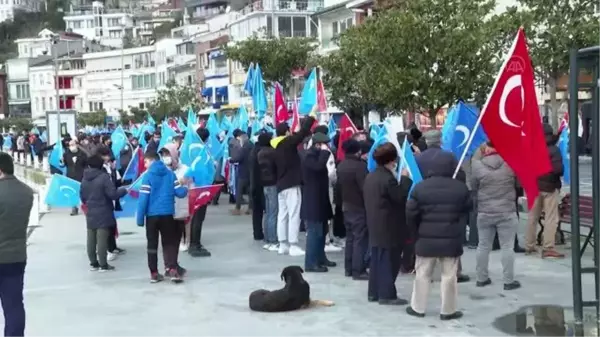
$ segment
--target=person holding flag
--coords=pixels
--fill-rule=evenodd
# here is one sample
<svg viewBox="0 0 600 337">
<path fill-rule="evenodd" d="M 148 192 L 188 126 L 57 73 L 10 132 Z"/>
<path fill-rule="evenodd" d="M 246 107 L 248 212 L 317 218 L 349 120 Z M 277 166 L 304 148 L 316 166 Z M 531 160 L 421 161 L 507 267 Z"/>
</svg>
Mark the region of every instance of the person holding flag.
<svg viewBox="0 0 600 337">
<path fill-rule="evenodd" d="M 84 169 L 86 168 L 87 157 L 84 152 L 80 150 L 76 140 L 73 139 L 69 141 L 68 151 L 64 152 L 62 160 L 62 165 L 66 166 L 66 173 L 67 177 L 76 181 L 81 182 L 83 178 Z M 71 212 L 71 216 L 78 215 L 79 211 L 78 207 L 73 207 Z"/>
<path fill-rule="evenodd" d="M 102 147 L 97 150 L 97 154 L 103 159 L 103 169 L 109 176 L 114 187 L 117 188 L 121 186 L 121 177 L 119 171 L 116 170 L 114 158 L 112 155 L 112 151 L 107 147 Z M 124 254 L 126 251 L 123 249 L 118 247 L 116 241 L 118 233 L 116 220 L 113 227 L 109 227 L 110 232 L 108 238 L 108 261 L 114 261 L 120 255 Z M 120 203 L 120 199 L 114 199 L 114 211 L 123 211 Z"/>
</svg>

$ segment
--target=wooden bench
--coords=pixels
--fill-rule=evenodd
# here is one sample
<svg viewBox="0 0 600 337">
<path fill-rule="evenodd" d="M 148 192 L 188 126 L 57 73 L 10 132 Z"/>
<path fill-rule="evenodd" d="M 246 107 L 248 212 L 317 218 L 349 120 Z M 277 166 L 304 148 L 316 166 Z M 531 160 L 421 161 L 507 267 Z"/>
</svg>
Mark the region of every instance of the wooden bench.
<svg viewBox="0 0 600 337">
<path fill-rule="evenodd" d="M 583 254 L 588 245 L 593 245 L 591 240 L 593 237 L 593 202 L 592 197 L 579 195 L 579 211 L 580 227 L 588 228 L 588 234 L 581 233 L 581 237 L 585 237 L 584 245 L 581 249 L 581 254 Z M 571 223 L 571 199 L 569 193 L 562 198 L 558 208 L 559 208 L 559 221 L 557 233 L 560 237 L 559 241 L 564 244 L 565 241 L 563 232 L 570 233 L 570 230 L 564 230 L 560 227 L 562 223 Z M 543 228 L 544 228 L 542 221 L 543 217 L 540 217 L 539 223 L 541 228 L 537 236 L 538 245 L 541 245 L 542 241 Z"/>
</svg>

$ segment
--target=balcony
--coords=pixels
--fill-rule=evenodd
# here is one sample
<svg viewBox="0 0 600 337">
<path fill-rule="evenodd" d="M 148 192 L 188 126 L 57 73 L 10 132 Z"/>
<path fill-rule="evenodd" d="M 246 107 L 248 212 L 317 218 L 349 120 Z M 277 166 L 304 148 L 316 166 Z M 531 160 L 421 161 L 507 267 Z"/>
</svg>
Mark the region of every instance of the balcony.
<svg viewBox="0 0 600 337">
<path fill-rule="evenodd" d="M 229 75 L 228 68 L 226 67 L 209 67 L 211 68 L 204 69 L 204 77 L 222 76 Z"/>
<path fill-rule="evenodd" d="M 282 1 L 272 0 L 258 0 L 243 8 L 239 13 L 243 16 L 256 12 L 315 12 L 324 8 L 324 2 L 318 0 L 294 1 L 280 0 Z"/>
</svg>

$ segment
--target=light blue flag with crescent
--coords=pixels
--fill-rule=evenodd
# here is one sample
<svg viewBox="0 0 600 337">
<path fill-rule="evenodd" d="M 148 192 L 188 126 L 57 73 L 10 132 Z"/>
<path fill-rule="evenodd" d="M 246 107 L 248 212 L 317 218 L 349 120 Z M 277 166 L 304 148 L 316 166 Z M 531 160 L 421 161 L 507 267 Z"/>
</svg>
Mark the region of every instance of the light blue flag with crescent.
<svg viewBox="0 0 600 337">
<path fill-rule="evenodd" d="M 337 126 L 333 118 L 331 116 L 328 123 L 328 135 L 332 140 L 335 135 L 336 135 L 337 130 Z"/>
<path fill-rule="evenodd" d="M 206 123 L 205 127 L 209 132 L 212 136 L 212 134 L 218 135 L 219 134 L 221 130 L 219 126 L 219 124 L 217 120 L 215 111 L 210 112 L 210 113 Z"/>
<path fill-rule="evenodd" d="M 189 167 L 188 171 L 185 176 L 193 179 L 196 186 L 203 186 L 210 185 L 213 183 L 216 171 L 213 159 L 211 157 L 206 146 L 203 146 L 199 149 L 199 153 Z"/>
<path fill-rule="evenodd" d="M 401 158 L 398 169 L 399 173 L 405 168 L 407 169 L 410 178 L 412 179 L 413 183 L 409 192 L 409 196 L 413 189 L 416 184 L 423 180 L 421 173 L 408 140 L 405 137 L 400 154 Z M 398 180 L 400 180 L 400 173 L 398 175 Z"/>
<path fill-rule="evenodd" d="M 76 207 L 80 205 L 80 183 L 63 175 L 53 174 L 48 189 L 45 201 L 45 204 L 52 207 Z"/>
<path fill-rule="evenodd" d="M 161 134 L 161 138 L 158 147 L 158 151 L 159 151 L 166 145 L 171 142 L 176 135 L 177 137 L 177 133 L 165 122 L 162 123 Z"/>
<path fill-rule="evenodd" d="M 570 163 L 569 140 L 569 128 L 565 127 L 561 132 L 557 144 L 560 151 L 562 157 L 563 169 L 563 178 L 566 184 L 570 184 Z"/>
<path fill-rule="evenodd" d="M 244 132 L 248 132 L 249 122 L 249 118 L 247 110 L 245 106 L 241 105 L 238 112 L 237 117 L 238 124 L 237 127 L 238 128 Z"/>
<path fill-rule="evenodd" d="M 200 138 L 196 132 L 191 131 L 189 130 L 185 133 L 184 139 L 181 145 L 180 152 L 180 162 L 189 167 L 193 162 L 195 158 L 199 155 L 201 150 L 204 146 Z"/>
<path fill-rule="evenodd" d="M 222 159 L 224 154 L 224 148 L 228 145 L 219 141 L 217 136 L 212 134 L 208 138 L 207 142 L 206 146 L 207 146 L 210 154 L 215 161 L 218 161 Z"/>
<path fill-rule="evenodd" d="M 147 121 L 150 125 L 155 126 L 156 126 L 156 122 L 153 117 L 152 117 L 150 113 L 147 113 Z"/>
<path fill-rule="evenodd" d="M 450 126 L 451 130 L 447 131 L 453 135 L 450 138 L 450 151 L 454 154 L 457 159 L 461 159 L 462 154 L 466 151 L 465 159 L 467 159 L 471 157 L 480 146 L 488 140 L 487 136 L 482 127 L 475 128 L 478 117 L 478 113 L 462 102 L 459 102 L 456 107 L 454 118 L 454 122 Z M 472 141 L 469 147 L 467 149 L 466 145 L 473 132 L 474 133 Z"/>
<path fill-rule="evenodd" d="M 381 127 L 380 126 L 376 124 L 372 124 L 370 127 L 370 132 L 369 134 L 371 139 L 377 139 L 378 136 L 380 131 L 381 131 Z"/>
<path fill-rule="evenodd" d="M 128 142 L 127 137 L 121 125 L 119 125 L 111 135 L 111 139 L 112 143 L 111 148 L 113 154 L 116 160 L 117 169 L 121 169 L 120 164 L 120 152 L 124 149 Z"/>
<path fill-rule="evenodd" d="M 267 108 L 267 103 L 266 92 L 263 79 L 262 72 L 258 63 L 254 72 L 253 78 L 254 76 L 252 98 L 254 111 L 259 120 L 263 118 L 266 112 Z"/>
<path fill-rule="evenodd" d="M 48 161 L 49 165 L 55 168 L 56 169 L 61 170 L 64 175 L 66 172 L 66 166 L 63 165 L 62 160 L 64 153 L 64 149 L 61 141 L 60 141 L 55 144 L 49 156 Z"/>
<path fill-rule="evenodd" d="M 253 95 L 254 72 L 254 64 L 250 62 L 246 76 L 244 87 L 244 89 L 248 95 Z"/>
<path fill-rule="evenodd" d="M 305 83 L 303 88 L 302 93 L 298 107 L 298 111 L 299 115 L 307 115 L 311 113 L 314 107 L 317 103 L 317 81 L 316 68 L 313 68 L 308 78 Z"/>
<path fill-rule="evenodd" d="M 194 111 L 192 107 L 191 106 L 188 110 L 187 117 L 187 126 L 189 127 L 198 124 L 198 120 L 197 115 Z M 184 130 L 182 129 L 180 128 L 180 130 Z"/>
</svg>

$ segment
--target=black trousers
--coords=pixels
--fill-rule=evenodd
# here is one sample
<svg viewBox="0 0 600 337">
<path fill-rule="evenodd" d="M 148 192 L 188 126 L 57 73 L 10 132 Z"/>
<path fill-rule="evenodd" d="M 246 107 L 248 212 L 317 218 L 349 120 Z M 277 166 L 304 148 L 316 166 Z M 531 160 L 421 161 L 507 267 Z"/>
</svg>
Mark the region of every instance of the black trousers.
<svg viewBox="0 0 600 337">
<path fill-rule="evenodd" d="M 402 250 L 401 265 L 401 269 L 402 271 L 407 273 L 413 271 L 415 268 L 416 258 L 415 249 L 415 245 L 413 241 L 412 241 L 405 243 L 405 244 Z"/>
<path fill-rule="evenodd" d="M 399 272 L 400 266 L 400 259 L 403 247 L 385 248 L 375 247 L 371 247 L 371 260 L 369 273 L 368 290 L 368 295 L 369 299 L 378 300 L 392 300 L 397 298 L 397 291 L 395 286 L 395 282 Z"/>
<path fill-rule="evenodd" d="M 258 188 L 255 188 L 251 191 L 252 209 L 253 238 L 256 240 L 264 240 L 263 225 L 263 217 L 265 209 L 265 199 L 264 192 L 262 187 Z"/>
<path fill-rule="evenodd" d="M 366 271 L 365 257 L 368 249 L 368 231 L 366 223 L 366 215 L 364 210 L 358 211 L 345 211 L 343 217 L 346 229 L 345 259 L 344 260 L 345 272 L 354 276 L 358 276 Z"/>
<path fill-rule="evenodd" d="M 148 266 L 152 274 L 153 273 L 158 272 L 158 252 L 159 236 L 162 244 L 163 256 L 167 268 L 177 268 L 178 263 L 177 263 L 179 244 L 181 236 L 178 225 L 175 222 L 172 215 L 167 215 L 165 216 L 151 216 L 147 217 L 146 222 L 147 251 L 148 259 Z"/>
<path fill-rule="evenodd" d="M 26 323 L 26 315 L 23 300 L 23 295 L 24 277 L 26 262 L 11 263 L 0 264 L 0 300 L 4 316 L 4 336 L 24 336 L 24 332 Z"/>
<path fill-rule="evenodd" d="M 344 219 L 344 214 L 343 209 L 341 204 L 335 204 L 334 211 L 333 226 L 333 235 L 339 238 L 345 238 L 347 234 L 347 230 Z"/>
<path fill-rule="evenodd" d="M 116 237 L 117 227 L 112 227 L 110 228 L 109 229 L 109 233 L 108 237 L 107 250 L 108 252 L 113 253 L 117 247 L 116 241 Z"/>
<path fill-rule="evenodd" d="M 201 245 L 201 239 L 202 233 L 203 223 L 205 219 L 208 205 L 204 205 L 197 210 L 192 217 L 191 224 L 190 248 L 199 248 Z"/>
</svg>

